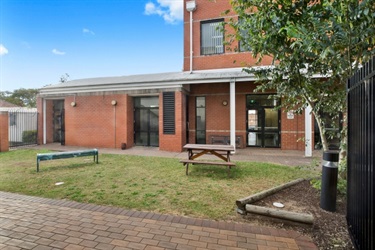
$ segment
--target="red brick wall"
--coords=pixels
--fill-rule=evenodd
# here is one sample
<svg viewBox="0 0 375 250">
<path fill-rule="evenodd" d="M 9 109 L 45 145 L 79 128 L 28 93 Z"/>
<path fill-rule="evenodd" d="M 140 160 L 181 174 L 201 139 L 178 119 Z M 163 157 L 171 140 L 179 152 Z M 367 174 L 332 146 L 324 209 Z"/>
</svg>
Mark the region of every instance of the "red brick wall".
<svg viewBox="0 0 375 250">
<path fill-rule="evenodd" d="M 75 96 L 67 96 L 64 101 L 65 115 L 65 145 L 69 145 L 89 147 L 121 148 L 121 144 L 125 143 L 127 148 L 134 146 L 134 114 L 133 99 L 130 95 L 118 94 L 116 95 L 99 95 Z M 162 94 L 160 94 L 159 101 L 159 146 L 161 150 L 182 152 L 182 148 L 186 143 L 186 104 L 187 100 L 186 95 L 181 92 L 175 92 L 175 99 L 176 135 L 163 135 L 163 125 Z M 47 120 L 47 143 L 51 143 L 53 139 L 53 100 L 46 100 Z M 42 115 L 42 101 L 39 97 L 38 102 L 38 109 Z M 43 114 L 38 125 L 40 131 L 43 131 Z M 110 102 L 115 99 L 118 105 L 114 106 Z M 40 132 L 39 136 L 40 142 L 44 138 Z M 74 101 L 76 104 L 75 108 L 69 104 Z"/>
<path fill-rule="evenodd" d="M 230 100 L 229 91 L 230 83 L 216 83 L 214 89 L 212 84 L 191 85 L 191 91 L 189 103 L 189 143 L 196 143 L 196 138 L 195 130 L 196 122 L 195 118 L 196 114 L 196 109 L 195 104 L 197 96 L 206 96 L 206 142 L 210 144 L 210 135 L 221 135 L 230 136 Z M 242 143 L 241 147 L 245 147 L 246 139 L 246 94 L 254 93 L 253 92 L 255 85 L 248 82 L 240 82 L 236 84 L 236 136 L 242 136 Z M 227 101 L 229 105 L 224 106 L 222 101 Z"/>
<path fill-rule="evenodd" d="M 163 132 L 163 96 L 164 95 L 160 94 L 159 99 L 159 146 L 160 150 L 179 152 L 181 152 L 183 147 L 186 143 L 186 104 L 187 98 L 186 100 L 186 95 L 181 92 L 175 92 L 175 122 L 176 120 L 175 135 L 165 135 Z"/>
<path fill-rule="evenodd" d="M 0 152 L 4 152 L 9 151 L 9 123 L 8 119 L 9 116 L 7 111 L 0 111 Z"/>
<path fill-rule="evenodd" d="M 193 13 L 193 70 L 199 70 L 225 68 L 242 67 L 249 65 L 255 65 L 256 59 L 253 58 L 249 52 L 235 52 L 235 48 L 238 46 L 238 42 L 235 42 L 230 45 L 225 45 L 225 53 L 216 55 L 201 55 L 200 50 L 201 37 L 200 32 L 200 25 L 201 21 L 211 20 L 224 18 L 226 22 L 235 15 L 232 11 L 225 17 L 221 14 L 226 10 L 231 9 L 230 1 L 218 1 L 196 0 L 197 8 Z M 184 71 L 190 71 L 190 13 L 184 9 Z M 264 58 L 262 64 L 263 65 L 271 65 L 271 58 Z M 226 27 L 225 34 L 234 34 L 230 27 Z"/>
<path fill-rule="evenodd" d="M 86 96 L 68 96 L 65 100 L 65 144 L 89 147 L 97 147 L 120 148 L 122 143 L 127 143 L 127 127 L 129 122 L 126 118 L 128 102 L 126 95 L 90 95 Z M 75 107 L 69 106 L 72 101 L 77 102 Z M 114 106 L 111 104 L 112 100 L 117 101 L 117 105 Z"/>
<path fill-rule="evenodd" d="M 69 96 L 65 98 L 65 144 L 70 145 L 90 147 L 97 147 L 120 148 L 122 143 L 126 143 L 128 149 L 134 145 L 134 124 L 133 97 L 122 94 L 115 95 L 103 95 Z M 175 135 L 163 135 L 163 95 L 159 94 L 159 148 L 163 150 L 180 152 L 187 142 L 186 137 L 186 106 L 188 101 L 189 105 L 189 143 L 195 143 L 195 97 L 200 96 L 206 96 L 206 142 L 210 143 L 210 135 L 230 135 L 230 110 L 229 83 L 216 83 L 214 89 L 212 84 L 191 85 L 191 92 L 188 100 L 186 95 L 181 92 L 175 92 L 175 105 L 176 131 Z M 300 139 L 304 138 L 304 115 L 295 115 L 293 119 L 287 119 L 287 112 L 281 112 L 281 149 L 298 150 L 304 150 L 304 141 Z M 239 81 L 236 85 L 236 136 L 242 136 L 242 147 L 246 147 L 246 95 L 253 93 L 255 85 L 249 82 L 243 83 Z M 47 117 L 47 143 L 53 142 L 53 100 L 47 100 Z M 38 99 L 38 109 L 40 113 L 39 126 L 39 141 L 42 142 L 43 121 L 42 104 L 41 99 Z M 112 107 L 111 100 L 117 100 L 117 105 Z M 74 107 L 69 105 L 74 100 L 78 104 Z M 224 106 L 222 101 L 227 101 L 228 105 Z"/>
<path fill-rule="evenodd" d="M 189 135 L 189 143 L 196 143 L 195 136 L 195 98 L 198 96 L 206 96 L 206 142 L 210 144 L 210 135 L 224 135 L 229 136 L 230 132 L 230 112 L 229 83 L 217 83 L 213 89 L 212 84 L 191 85 L 191 91 L 189 103 L 189 120 L 190 124 Z M 305 135 L 305 120 L 304 113 L 300 115 L 295 115 L 293 120 L 287 119 L 287 112 L 281 112 L 281 149 L 294 150 L 304 150 L 305 146 L 305 143 L 303 139 Z M 244 83 L 236 83 L 236 136 L 242 136 L 242 147 L 246 147 L 246 94 L 254 94 L 255 85 L 248 82 Z M 229 104 L 223 107 L 222 103 L 225 99 Z"/>
<path fill-rule="evenodd" d="M 287 119 L 287 112 L 281 111 L 281 139 L 282 143 L 281 145 L 281 149 L 290 150 L 305 150 L 305 140 L 304 142 L 305 134 L 305 113 L 299 114 L 295 114 L 293 119 Z M 312 140 L 312 146 L 314 149 L 314 119 L 312 119 L 312 134 L 311 136 Z"/>
</svg>

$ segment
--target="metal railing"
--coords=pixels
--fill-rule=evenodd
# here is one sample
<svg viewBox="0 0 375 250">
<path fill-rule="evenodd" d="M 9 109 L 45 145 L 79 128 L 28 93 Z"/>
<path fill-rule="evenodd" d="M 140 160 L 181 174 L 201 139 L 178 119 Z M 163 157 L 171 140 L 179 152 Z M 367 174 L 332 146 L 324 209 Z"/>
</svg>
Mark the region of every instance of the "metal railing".
<svg viewBox="0 0 375 250">
<path fill-rule="evenodd" d="M 347 221 L 350 235 L 354 244 L 357 249 L 375 249 L 374 237 L 375 233 L 373 220 L 374 222 L 375 205 L 374 201 L 375 197 L 374 155 L 375 149 L 375 102 L 375 56 L 369 61 L 349 79 L 347 87 L 348 97 L 348 158 L 347 156 L 348 178 Z"/>
<path fill-rule="evenodd" d="M 38 126 L 38 114 L 36 109 L 19 108 L 17 109 L 13 109 L 8 111 L 9 117 L 9 148 L 28 145 L 32 145 L 37 144 Z"/>
</svg>

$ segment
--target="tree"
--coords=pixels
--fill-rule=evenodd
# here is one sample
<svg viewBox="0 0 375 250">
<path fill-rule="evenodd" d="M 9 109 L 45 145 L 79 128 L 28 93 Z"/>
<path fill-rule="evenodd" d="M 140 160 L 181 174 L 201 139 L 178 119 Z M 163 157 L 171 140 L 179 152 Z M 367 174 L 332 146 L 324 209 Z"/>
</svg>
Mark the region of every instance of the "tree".
<svg viewBox="0 0 375 250">
<path fill-rule="evenodd" d="M 19 106 L 26 107 L 35 108 L 36 106 L 36 96 L 38 93 L 38 89 L 27 89 L 21 88 L 19 89 L 12 91 L 14 92 L 8 91 L 0 92 L 0 98 L 10 103 L 11 103 L 15 104 Z"/>
<path fill-rule="evenodd" d="M 277 96 L 283 99 L 282 106 L 287 110 L 301 111 L 309 104 L 319 127 L 323 149 L 328 150 L 326 122 L 322 117 L 322 113 L 330 115 L 333 121 L 342 112 L 346 112 L 346 80 L 365 61 L 374 53 L 375 40 L 373 36 L 375 29 L 375 6 L 374 1 L 343 0 L 339 1 L 327 0 L 314 1 L 306 0 L 231 0 L 232 8 L 238 15 L 238 19 L 231 19 L 228 23 L 237 32 L 229 36 L 229 43 L 237 39 L 247 48 L 251 48 L 252 55 L 261 62 L 264 57 L 270 56 L 274 59 L 271 67 L 249 67 L 244 70 L 258 76 L 259 82 L 257 89 L 261 91 L 272 89 L 277 91 Z M 346 125 L 341 132 L 341 150 L 345 153 L 346 141 Z"/>
</svg>

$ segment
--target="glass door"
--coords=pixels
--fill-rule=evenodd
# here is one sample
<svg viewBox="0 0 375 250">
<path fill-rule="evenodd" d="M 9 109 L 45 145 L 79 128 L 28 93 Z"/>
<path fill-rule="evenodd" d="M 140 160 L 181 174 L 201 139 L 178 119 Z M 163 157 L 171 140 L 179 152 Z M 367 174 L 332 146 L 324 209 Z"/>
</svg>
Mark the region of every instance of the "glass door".
<svg viewBox="0 0 375 250">
<path fill-rule="evenodd" d="M 273 109 L 275 108 L 264 108 L 264 125 L 263 132 L 264 130 L 263 139 L 263 147 L 279 147 L 279 111 L 275 110 Z"/>
<path fill-rule="evenodd" d="M 140 146 L 150 146 L 159 147 L 159 116 L 158 97 L 145 97 L 143 98 L 135 98 L 134 123 L 134 137 L 135 145 Z"/>
<path fill-rule="evenodd" d="M 247 125 L 246 127 L 247 131 L 247 146 L 258 147 L 280 147 L 280 118 L 279 111 L 274 109 L 274 108 L 277 103 L 277 101 L 268 98 L 268 95 L 247 95 L 247 115 L 246 119 Z"/>
<path fill-rule="evenodd" d="M 65 145 L 65 115 L 64 104 L 64 100 L 54 100 L 53 103 L 53 142 L 59 142 L 62 144 L 60 145 Z"/>
<path fill-rule="evenodd" d="M 247 112 L 247 141 L 247 145 L 250 146 L 256 146 L 261 147 L 262 145 L 262 133 L 263 135 L 262 129 L 263 125 L 263 120 L 262 116 L 263 114 L 262 110 L 254 109 L 249 109 Z"/>
</svg>

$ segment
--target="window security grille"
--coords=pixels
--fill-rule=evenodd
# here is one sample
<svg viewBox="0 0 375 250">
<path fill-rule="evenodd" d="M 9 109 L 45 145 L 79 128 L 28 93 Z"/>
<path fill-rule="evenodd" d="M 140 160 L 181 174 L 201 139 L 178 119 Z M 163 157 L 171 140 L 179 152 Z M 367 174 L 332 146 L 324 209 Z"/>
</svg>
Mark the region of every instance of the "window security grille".
<svg viewBox="0 0 375 250">
<path fill-rule="evenodd" d="M 201 54 L 203 55 L 216 54 L 220 54 L 224 53 L 224 49 L 223 40 L 224 35 L 221 27 L 222 25 L 223 20 L 214 20 L 216 21 L 204 22 L 201 25 Z"/>
<path fill-rule="evenodd" d="M 166 134 L 175 134 L 175 93 L 173 92 L 164 92 L 163 95 L 163 133 Z"/>
</svg>

